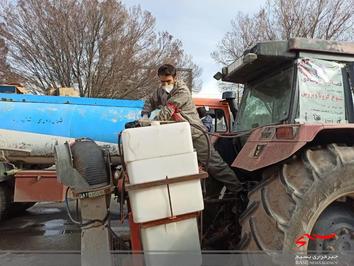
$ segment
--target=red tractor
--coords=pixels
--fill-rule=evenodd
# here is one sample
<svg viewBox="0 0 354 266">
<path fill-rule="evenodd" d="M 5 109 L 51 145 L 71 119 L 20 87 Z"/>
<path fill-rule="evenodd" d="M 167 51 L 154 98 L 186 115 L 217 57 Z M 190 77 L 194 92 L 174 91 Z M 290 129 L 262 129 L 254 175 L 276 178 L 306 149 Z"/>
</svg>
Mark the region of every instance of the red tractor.
<svg viewBox="0 0 354 266">
<path fill-rule="evenodd" d="M 353 100 L 354 78 L 354 43 L 342 43 L 330 41 L 295 38 L 288 41 L 272 41 L 259 43 L 245 52 L 242 57 L 214 76 L 224 81 L 244 84 L 244 91 L 234 128 L 236 136 L 232 139 L 219 139 L 216 143 L 217 148 L 226 161 L 230 162 L 239 176 L 247 185 L 248 190 L 247 207 L 240 216 L 241 236 L 238 248 L 246 250 L 302 250 L 329 251 L 354 250 L 354 115 Z"/>
</svg>

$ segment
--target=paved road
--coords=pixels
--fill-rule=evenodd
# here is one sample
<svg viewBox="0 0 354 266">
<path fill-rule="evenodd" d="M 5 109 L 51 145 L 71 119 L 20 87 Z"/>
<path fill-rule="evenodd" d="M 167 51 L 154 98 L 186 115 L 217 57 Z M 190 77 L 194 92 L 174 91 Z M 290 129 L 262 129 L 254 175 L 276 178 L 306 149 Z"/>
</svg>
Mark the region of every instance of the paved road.
<svg viewBox="0 0 354 266">
<path fill-rule="evenodd" d="M 37 203 L 22 215 L 15 217 L 11 217 L 4 221 L 0 222 L 0 265 L 13 266 L 25 265 L 28 266 L 80 266 L 80 249 L 81 245 L 80 232 L 80 228 L 69 220 L 63 203 Z M 111 200 L 111 229 L 118 235 L 127 237 L 129 234 L 129 229 L 126 223 L 122 226 L 119 222 L 119 209 L 117 203 Z M 73 200 L 70 205 L 71 210 L 75 211 L 75 203 Z M 112 257 L 114 262 L 119 258 L 125 258 L 121 256 Z M 118 263 L 114 265 L 122 265 L 122 263 Z"/>
<path fill-rule="evenodd" d="M 0 222 L 0 232 L 1 236 L 0 241 L 0 249 L 3 250 L 80 250 L 80 228 L 70 222 L 67 218 L 66 212 L 63 204 L 53 203 L 41 203 L 35 205 L 22 215 L 16 217 L 12 217 L 4 221 Z"/>
<path fill-rule="evenodd" d="M 69 220 L 63 203 L 37 203 L 22 215 L 16 217 L 12 217 L 4 221 L 0 222 L 0 250 L 31 250 L 78 251 L 80 250 L 80 228 Z M 121 235 L 122 232 L 129 232 L 127 226 L 122 226 L 118 224 L 118 205 L 114 201 L 111 205 L 111 211 L 112 229 L 117 233 Z M 75 204 L 73 201 L 70 205 L 72 210 L 75 210 Z"/>
</svg>

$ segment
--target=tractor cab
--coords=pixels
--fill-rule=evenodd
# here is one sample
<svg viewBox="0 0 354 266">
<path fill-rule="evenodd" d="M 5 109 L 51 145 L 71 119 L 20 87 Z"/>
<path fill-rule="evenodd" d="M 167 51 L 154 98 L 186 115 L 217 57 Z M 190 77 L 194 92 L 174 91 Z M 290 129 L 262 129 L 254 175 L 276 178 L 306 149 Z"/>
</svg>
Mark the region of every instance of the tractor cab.
<svg viewBox="0 0 354 266">
<path fill-rule="evenodd" d="M 349 43 L 295 38 L 288 41 L 271 41 L 259 43 L 250 49 L 244 52 L 243 56 L 227 67 L 223 68 L 221 73 L 217 73 L 215 77 L 224 81 L 244 84 L 244 93 L 234 130 L 239 131 L 250 130 L 264 125 L 304 123 L 338 124 L 353 123 L 353 95 L 354 65 L 354 43 Z"/>
</svg>

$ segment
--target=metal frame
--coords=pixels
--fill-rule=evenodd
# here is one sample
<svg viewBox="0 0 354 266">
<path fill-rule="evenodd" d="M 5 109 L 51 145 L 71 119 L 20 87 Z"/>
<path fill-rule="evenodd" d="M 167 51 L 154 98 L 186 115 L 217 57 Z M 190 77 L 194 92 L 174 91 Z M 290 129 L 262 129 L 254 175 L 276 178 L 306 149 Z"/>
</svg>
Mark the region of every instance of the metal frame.
<svg viewBox="0 0 354 266">
<path fill-rule="evenodd" d="M 129 210 L 128 217 L 129 224 L 130 228 L 130 233 L 131 247 L 133 252 L 142 251 L 142 245 L 140 235 L 140 229 L 145 228 L 176 222 L 192 218 L 195 218 L 199 216 L 199 212 L 195 212 L 176 216 L 173 215 L 173 213 L 170 196 L 169 197 L 171 212 L 171 216 L 167 218 L 147 222 L 139 224 L 134 222 L 133 216 L 131 210 Z M 193 175 L 182 176 L 173 178 L 167 178 L 163 180 L 148 182 L 140 184 L 127 184 L 125 187 L 126 191 L 132 191 L 144 189 L 162 185 L 166 185 L 169 190 L 169 184 L 174 184 L 194 180 L 207 178 L 209 173 L 202 171 L 200 173 Z M 129 203 L 128 208 L 130 209 Z"/>
<path fill-rule="evenodd" d="M 128 191 L 131 191 L 144 189 L 162 185 L 167 185 L 172 184 L 189 181 L 199 179 L 203 179 L 208 177 L 208 174 L 203 171 L 199 173 L 194 175 L 191 175 L 183 176 L 172 178 L 166 178 L 167 179 L 154 181 L 138 184 L 126 184 L 125 188 L 127 192 Z"/>
</svg>

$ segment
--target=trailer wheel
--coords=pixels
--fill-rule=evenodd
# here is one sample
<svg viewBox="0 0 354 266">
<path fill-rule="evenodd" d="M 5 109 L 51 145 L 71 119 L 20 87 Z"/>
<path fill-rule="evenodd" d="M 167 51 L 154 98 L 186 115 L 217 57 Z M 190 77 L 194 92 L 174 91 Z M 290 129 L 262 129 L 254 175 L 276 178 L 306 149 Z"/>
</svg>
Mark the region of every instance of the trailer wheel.
<svg viewBox="0 0 354 266">
<path fill-rule="evenodd" d="M 240 249 L 247 250 L 260 250 L 264 251 L 279 250 L 288 251 L 327 250 L 331 251 L 348 250 L 354 251 L 354 225 L 353 220 L 354 214 L 353 210 L 354 184 L 354 147 L 332 144 L 325 147 L 308 149 L 279 166 L 273 167 L 264 171 L 265 181 L 249 193 L 250 202 L 246 210 L 240 219 L 242 230 Z M 332 235 L 332 238 L 324 240 L 317 239 L 316 235 Z"/>
<path fill-rule="evenodd" d="M 8 215 L 11 204 L 11 195 L 10 188 L 4 184 L 0 184 L 0 221 L 2 221 Z"/>
</svg>

